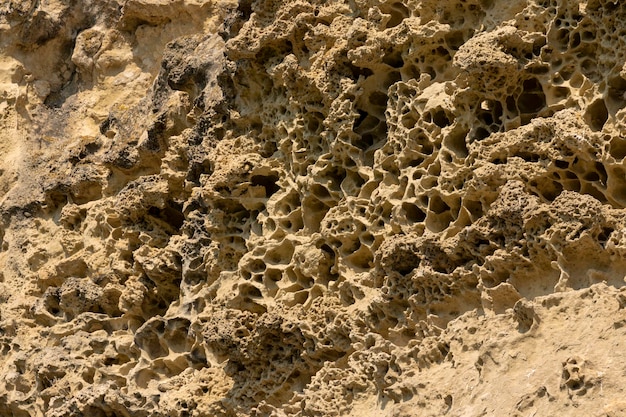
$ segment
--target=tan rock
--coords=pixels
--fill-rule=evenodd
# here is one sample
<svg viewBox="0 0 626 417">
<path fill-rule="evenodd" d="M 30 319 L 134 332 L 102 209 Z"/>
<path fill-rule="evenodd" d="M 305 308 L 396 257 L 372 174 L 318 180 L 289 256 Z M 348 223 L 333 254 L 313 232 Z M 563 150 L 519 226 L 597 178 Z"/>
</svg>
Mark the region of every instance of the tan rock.
<svg viewBox="0 0 626 417">
<path fill-rule="evenodd" d="M 545 415 L 616 416 L 624 415 L 622 346 L 625 326 L 626 180 L 624 27 L 626 9 L 618 2 L 485 1 L 323 1 L 111 0 L 79 2 L 12 0 L 0 4 L 0 383 L 0 415 L 15 416 L 522 416 Z"/>
</svg>

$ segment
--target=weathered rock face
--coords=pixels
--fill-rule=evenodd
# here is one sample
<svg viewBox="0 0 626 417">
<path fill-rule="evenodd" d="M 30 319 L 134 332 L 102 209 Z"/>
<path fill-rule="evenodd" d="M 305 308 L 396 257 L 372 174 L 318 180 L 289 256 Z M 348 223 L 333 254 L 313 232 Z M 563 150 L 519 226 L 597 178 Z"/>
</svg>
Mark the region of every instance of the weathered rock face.
<svg viewBox="0 0 626 417">
<path fill-rule="evenodd" d="M 0 7 L 0 416 L 332 416 L 625 415 L 623 346 L 626 317 L 626 124 L 626 6 L 613 1 L 395 0 L 313 1 L 103 0 L 63 1 L 6 0 Z"/>
</svg>

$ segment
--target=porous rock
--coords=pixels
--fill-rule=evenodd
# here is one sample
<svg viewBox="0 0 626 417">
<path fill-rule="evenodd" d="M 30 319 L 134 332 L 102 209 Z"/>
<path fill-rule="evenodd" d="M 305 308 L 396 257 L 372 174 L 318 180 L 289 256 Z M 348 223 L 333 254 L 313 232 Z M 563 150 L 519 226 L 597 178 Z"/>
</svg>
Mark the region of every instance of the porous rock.
<svg viewBox="0 0 626 417">
<path fill-rule="evenodd" d="M 620 357 L 626 326 L 626 166 L 625 113 L 626 99 L 626 5 L 611 1 L 501 0 L 431 1 L 119 0 L 51 1 L 9 0 L 0 5 L 0 410 L 2 416 L 334 416 L 623 415 L 624 362 Z"/>
</svg>

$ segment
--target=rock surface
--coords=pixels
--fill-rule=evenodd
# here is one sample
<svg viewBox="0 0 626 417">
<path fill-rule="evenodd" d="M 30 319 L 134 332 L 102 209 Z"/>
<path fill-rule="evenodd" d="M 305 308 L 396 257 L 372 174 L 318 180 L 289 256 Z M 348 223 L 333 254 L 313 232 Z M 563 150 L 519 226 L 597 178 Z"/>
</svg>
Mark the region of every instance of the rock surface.
<svg viewBox="0 0 626 417">
<path fill-rule="evenodd" d="M 626 5 L 614 1 L 394 0 L 255 0 L 6 0 L 0 6 L 0 415 L 7 416 L 531 416 L 536 415 L 625 416 L 625 364 L 620 354 L 626 343 L 626 44 Z"/>
</svg>

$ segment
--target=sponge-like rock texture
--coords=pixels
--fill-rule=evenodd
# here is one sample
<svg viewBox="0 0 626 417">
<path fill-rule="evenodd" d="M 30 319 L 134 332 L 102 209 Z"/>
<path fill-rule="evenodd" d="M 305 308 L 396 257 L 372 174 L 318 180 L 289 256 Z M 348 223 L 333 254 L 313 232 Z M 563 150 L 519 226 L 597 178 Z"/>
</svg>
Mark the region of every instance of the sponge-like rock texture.
<svg viewBox="0 0 626 417">
<path fill-rule="evenodd" d="M 626 5 L 611 0 L 435 0 L 238 0 L 6 0 L 0 10 L 0 416 L 197 416 L 441 416 L 624 415 L 626 300 Z"/>
</svg>

